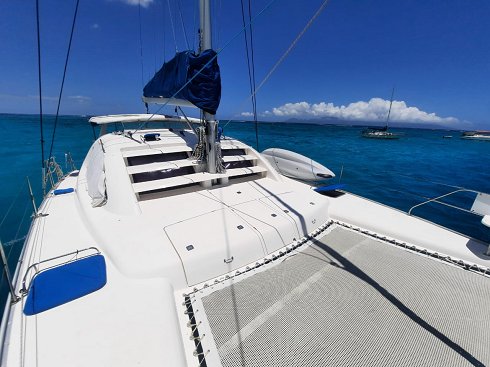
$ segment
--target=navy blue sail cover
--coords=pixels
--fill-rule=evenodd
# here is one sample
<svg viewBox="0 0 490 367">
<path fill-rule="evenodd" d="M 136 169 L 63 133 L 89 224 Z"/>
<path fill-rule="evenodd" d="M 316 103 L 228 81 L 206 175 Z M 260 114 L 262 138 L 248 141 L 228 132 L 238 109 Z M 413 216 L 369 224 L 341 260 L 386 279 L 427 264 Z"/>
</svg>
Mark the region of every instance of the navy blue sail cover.
<svg viewBox="0 0 490 367">
<path fill-rule="evenodd" d="M 190 51 L 185 51 L 177 53 L 175 57 L 168 62 L 164 63 L 162 67 L 147 84 L 144 88 L 143 93 L 145 97 L 152 98 L 175 98 L 189 101 L 197 107 L 211 114 L 215 115 L 220 102 L 221 94 L 221 83 L 220 72 L 215 51 L 210 49 L 204 51 L 197 55 Z M 199 72 L 203 67 L 203 71 Z"/>
<path fill-rule="evenodd" d="M 24 309 L 24 315 L 34 315 L 64 304 L 87 295 L 100 289 L 107 283 L 105 258 L 100 254 L 84 258 L 45 270 L 35 276 L 30 287 Z"/>
</svg>

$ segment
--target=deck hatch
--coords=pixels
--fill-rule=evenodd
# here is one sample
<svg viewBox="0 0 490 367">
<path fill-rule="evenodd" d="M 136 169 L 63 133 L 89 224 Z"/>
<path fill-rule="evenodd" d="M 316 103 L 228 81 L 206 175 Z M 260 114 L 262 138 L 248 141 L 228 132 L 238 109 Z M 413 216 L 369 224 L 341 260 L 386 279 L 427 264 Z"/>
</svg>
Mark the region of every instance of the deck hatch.
<svg viewBox="0 0 490 367">
<path fill-rule="evenodd" d="M 47 269 L 35 275 L 28 290 L 28 294 L 24 309 L 24 315 L 34 315 L 59 306 L 87 295 L 100 289 L 107 283 L 105 258 L 101 254 L 97 254 Z"/>
</svg>

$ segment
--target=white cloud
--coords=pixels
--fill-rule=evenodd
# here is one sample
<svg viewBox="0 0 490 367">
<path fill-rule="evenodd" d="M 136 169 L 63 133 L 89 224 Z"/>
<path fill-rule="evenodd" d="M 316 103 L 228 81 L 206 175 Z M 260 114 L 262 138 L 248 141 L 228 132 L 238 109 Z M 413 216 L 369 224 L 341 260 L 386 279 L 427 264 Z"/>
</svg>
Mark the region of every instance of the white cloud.
<svg viewBox="0 0 490 367">
<path fill-rule="evenodd" d="M 89 102 L 91 101 L 91 97 L 79 95 L 74 95 L 76 96 L 69 96 L 68 98 L 80 104 L 84 104 Z"/>
<path fill-rule="evenodd" d="M 90 28 L 96 30 L 94 29 L 98 29 L 100 28 L 99 24 L 95 23 L 91 25 Z"/>
<path fill-rule="evenodd" d="M 21 101 L 39 101 L 39 95 L 29 95 L 25 96 L 19 95 L 4 94 L 0 94 L 0 98 L 5 99 Z M 74 95 L 66 97 L 70 100 L 80 104 L 84 104 L 89 103 L 92 99 L 91 97 L 80 95 Z M 59 97 L 55 96 L 49 96 L 43 95 L 42 98 L 43 102 L 51 104 L 58 101 Z"/>
<path fill-rule="evenodd" d="M 134 6 L 140 5 L 145 8 L 146 8 L 153 3 L 154 0 L 117 0 L 124 3 L 125 3 L 129 5 L 136 5 Z"/>
<path fill-rule="evenodd" d="M 344 120 L 379 121 L 385 121 L 389 110 L 390 101 L 379 98 L 372 98 L 368 102 L 362 101 L 350 103 L 349 105 L 336 106 L 332 103 L 321 102 L 316 104 L 311 104 L 307 102 L 288 103 L 272 109 L 272 115 L 279 117 L 294 117 L 301 118 L 312 117 L 317 118 L 326 117 Z M 444 125 L 454 124 L 459 122 L 457 118 L 451 117 L 442 117 L 438 116 L 434 113 L 429 113 L 421 110 L 416 107 L 410 107 L 403 101 L 393 101 L 390 117 L 390 121 L 410 123 L 432 123 Z"/>
<path fill-rule="evenodd" d="M 43 101 L 51 102 L 58 101 L 58 97 L 50 96 L 43 95 L 42 98 Z M 27 98 L 32 99 L 39 100 L 39 95 L 28 95 Z M 16 96 L 16 97 L 20 98 L 24 98 L 21 96 Z"/>
<path fill-rule="evenodd" d="M 244 117 L 253 117 L 253 113 L 249 112 L 242 112 L 240 115 Z"/>
</svg>

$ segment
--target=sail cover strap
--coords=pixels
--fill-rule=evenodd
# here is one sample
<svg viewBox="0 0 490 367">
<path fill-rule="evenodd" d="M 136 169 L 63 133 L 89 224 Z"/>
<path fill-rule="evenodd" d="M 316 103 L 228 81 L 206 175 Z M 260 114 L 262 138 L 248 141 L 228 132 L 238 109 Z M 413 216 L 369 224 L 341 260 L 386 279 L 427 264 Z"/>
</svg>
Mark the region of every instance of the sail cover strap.
<svg viewBox="0 0 490 367">
<path fill-rule="evenodd" d="M 147 84 L 143 90 L 144 97 L 151 98 L 175 98 L 189 101 L 197 107 L 211 114 L 215 115 L 220 102 L 221 92 L 221 82 L 219 66 L 217 62 L 216 52 L 210 49 L 202 52 L 197 56 L 191 51 L 185 51 L 177 53 L 175 57 L 168 62 L 164 63 L 162 67 Z"/>
</svg>

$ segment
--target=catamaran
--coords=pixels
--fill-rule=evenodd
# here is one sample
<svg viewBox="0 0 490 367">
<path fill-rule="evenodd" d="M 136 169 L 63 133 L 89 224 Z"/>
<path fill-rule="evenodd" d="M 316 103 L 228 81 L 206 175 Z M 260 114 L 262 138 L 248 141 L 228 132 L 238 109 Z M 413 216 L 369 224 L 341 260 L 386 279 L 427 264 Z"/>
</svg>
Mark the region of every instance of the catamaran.
<svg viewBox="0 0 490 367">
<path fill-rule="evenodd" d="M 183 52 L 165 64 L 144 89 L 145 103 L 189 103 L 202 109 L 201 118 L 155 114 L 93 116 L 89 121 L 101 131 L 80 168 L 64 175 L 48 193 L 35 213 L 12 283 L 0 330 L 1 366 L 382 366 L 484 366 L 490 364 L 490 254 L 488 244 L 348 192 L 338 185 L 320 184 L 335 174 L 326 168 L 292 152 L 272 148 L 263 154 L 240 141 L 221 135 L 215 118 L 220 96 L 220 77 L 216 51 L 212 51 L 209 0 L 200 0 L 201 46 L 197 53 Z M 477 192 L 472 211 L 483 216 L 482 224 L 490 226 L 490 196 Z M 110 133 L 106 128 L 116 122 L 127 127 Z M 160 127 L 169 122 L 182 122 L 182 128 Z"/>
</svg>

